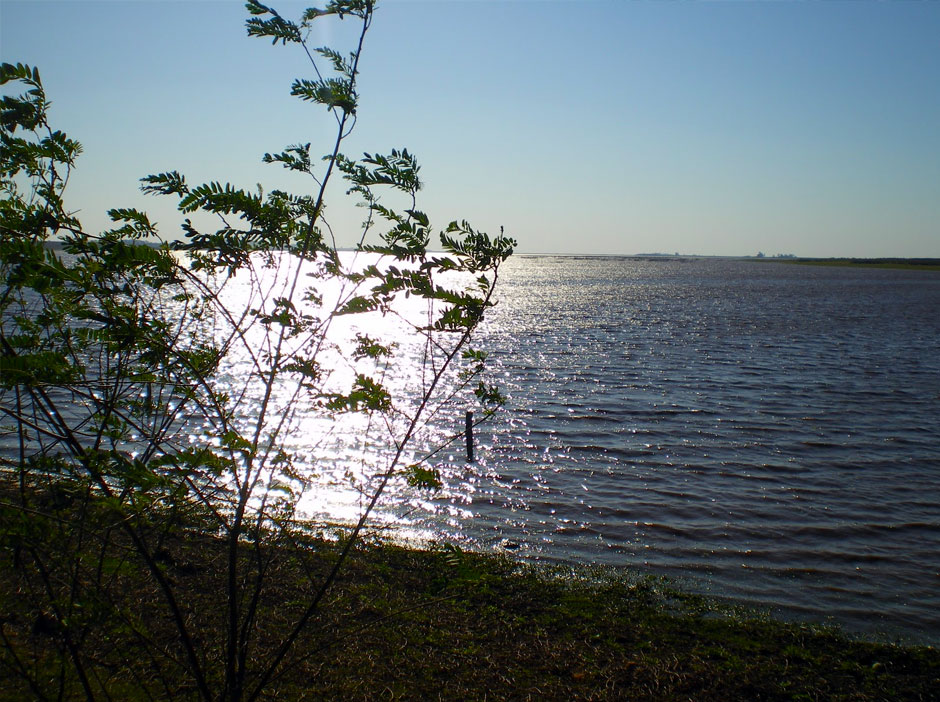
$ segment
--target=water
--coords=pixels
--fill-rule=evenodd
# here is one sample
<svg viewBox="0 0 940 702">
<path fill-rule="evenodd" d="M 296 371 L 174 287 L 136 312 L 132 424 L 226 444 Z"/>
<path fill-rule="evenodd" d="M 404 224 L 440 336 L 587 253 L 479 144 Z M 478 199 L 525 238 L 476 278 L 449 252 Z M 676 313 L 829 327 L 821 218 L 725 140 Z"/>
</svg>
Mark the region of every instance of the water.
<svg viewBox="0 0 940 702">
<path fill-rule="evenodd" d="M 887 634 L 917 641 L 940 642 L 940 279 L 940 274 L 920 271 L 817 267 L 707 259 L 669 260 L 531 257 L 511 260 L 502 283 L 500 304 L 487 322 L 482 336 L 511 400 L 507 409 L 485 434 L 476 471 L 468 472 L 458 451 L 450 457 L 446 489 L 407 516 L 411 524 L 483 548 L 504 547 L 527 558 L 633 567 L 681 578 L 688 587 L 800 618 L 832 618 L 850 631 Z"/>
<path fill-rule="evenodd" d="M 834 620 L 850 631 L 940 644 L 940 288 L 940 272 L 803 266 L 714 259 L 679 260 L 516 256 L 503 269 L 498 303 L 479 333 L 479 345 L 490 350 L 493 370 L 508 398 L 506 409 L 477 432 L 477 463 L 468 466 L 459 443 L 433 458 L 445 485 L 437 494 L 408 487 L 403 478 L 392 482 L 371 523 L 411 538 L 452 540 L 470 548 L 506 550 L 522 558 L 574 564 L 600 564 L 677 577 L 685 587 L 797 618 Z M 337 423 L 300 408 L 283 448 L 296 454 L 296 466 L 317 476 L 303 507 L 309 515 L 331 522 L 354 520 L 369 496 L 382 459 L 381 444 L 371 443 L 368 418 L 344 417 Z M 237 387 L 250 358 L 234 355 L 218 379 L 230 385 L 246 422 L 259 399 L 254 386 Z M 435 416 L 428 437 L 431 442 L 463 429 L 463 404 Z M 423 377 L 405 362 L 387 383 L 399 397 Z M 342 321 L 379 334 L 390 319 Z M 275 392 L 274 402 L 289 405 L 292 390 L 286 385 Z M 339 381 L 351 371 L 338 362 L 332 370 Z M 192 426 L 190 441 L 203 442 L 202 426 Z"/>
</svg>

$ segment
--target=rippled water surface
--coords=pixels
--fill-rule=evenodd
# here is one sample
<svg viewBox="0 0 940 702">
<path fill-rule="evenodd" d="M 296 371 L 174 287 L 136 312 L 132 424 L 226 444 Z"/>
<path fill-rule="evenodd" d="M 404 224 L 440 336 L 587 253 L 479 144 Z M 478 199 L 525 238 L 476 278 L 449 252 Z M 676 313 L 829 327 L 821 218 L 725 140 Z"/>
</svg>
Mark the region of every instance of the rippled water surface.
<svg viewBox="0 0 940 702">
<path fill-rule="evenodd" d="M 707 259 L 674 260 L 520 257 L 508 263 L 499 304 L 482 334 L 511 398 L 507 410 L 483 433 L 477 468 L 468 472 L 459 453 L 450 457 L 446 490 L 407 517 L 413 525 L 485 548 L 501 545 L 525 556 L 565 562 L 632 566 L 686 579 L 693 588 L 816 620 L 829 615 L 852 631 L 881 632 L 935 642 L 940 638 L 940 275 L 935 272 L 806 266 Z"/>
<path fill-rule="evenodd" d="M 516 256 L 504 267 L 497 305 L 478 337 L 509 400 L 504 411 L 477 431 L 477 462 L 468 465 L 458 444 L 435 456 L 445 487 L 433 494 L 393 481 L 372 520 L 409 538 L 453 540 L 475 549 L 504 549 L 524 558 L 625 567 L 678 578 L 688 588 L 814 620 L 830 617 L 850 630 L 940 644 L 940 272 L 808 266 L 713 259 L 637 259 Z M 390 442 L 371 442 L 367 418 L 306 416 L 301 408 L 284 446 L 316 480 L 303 506 L 306 514 L 332 522 L 354 520 L 369 497 Z M 433 418 L 429 441 L 463 430 L 463 404 L 447 408 Z M 398 363 L 396 397 L 422 379 L 420 368 Z M 235 356 L 219 379 L 236 387 L 248 359 Z M 248 387 L 239 406 L 248 421 L 258 399 Z M 363 321 L 370 333 L 379 333 L 388 319 Z M 403 356 L 420 358 L 420 342 Z M 194 425 L 191 441 L 205 440 Z"/>
</svg>

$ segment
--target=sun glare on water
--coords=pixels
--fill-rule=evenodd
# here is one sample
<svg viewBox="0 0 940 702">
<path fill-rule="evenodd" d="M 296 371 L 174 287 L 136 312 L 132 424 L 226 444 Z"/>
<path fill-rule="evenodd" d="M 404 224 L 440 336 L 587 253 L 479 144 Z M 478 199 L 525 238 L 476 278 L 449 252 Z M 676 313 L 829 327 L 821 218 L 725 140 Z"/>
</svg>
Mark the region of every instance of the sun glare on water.
<svg viewBox="0 0 940 702">
<path fill-rule="evenodd" d="M 295 283 L 293 260 L 286 256 L 257 262 L 225 283 L 220 294 L 226 308 L 251 319 L 260 310 L 269 311 L 279 297 L 294 300 L 296 314 L 307 316 L 312 332 L 278 340 L 278 325 L 254 321 L 244 326 L 245 332 L 230 339 L 229 351 L 217 375 L 217 387 L 231 398 L 242 433 L 254 432 L 266 391 L 261 370 L 276 353 L 297 352 L 316 359 L 319 376 L 314 387 L 302 385 L 299 375 L 284 375 L 273 385 L 268 402 L 269 418 L 261 432 L 280 429 L 276 448 L 289 456 L 294 470 L 305 478 L 299 508 L 300 516 L 329 525 L 355 524 L 382 479 L 390 470 L 394 471 L 372 520 L 376 526 L 394 527 L 399 536 L 419 540 L 433 536 L 409 517 L 415 513 L 437 515 L 443 520 L 466 518 L 470 513 L 458 505 L 471 499 L 476 478 L 464 469 L 462 449 L 456 444 L 426 459 L 463 429 L 459 423 L 472 398 L 465 392 L 448 399 L 447 393 L 459 378 L 450 370 L 444 377 L 406 449 L 398 455 L 418 406 L 440 365 L 449 339 L 433 340 L 418 330 L 429 324 L 435 314 L 426 301 L 414 296 L 397 300 L 390 310 L 335 316 L 330 313 L 364 291 L 347 279 L 323 274 L 321 262 L 304 262 Z M 382 385 L 393 399 L 391 412 L 332 412 L 324 406 L 331 393 L 349 392 L 358 374 L 366 374 Z M 446 487 L 435 493 L 413 487 L 397 471 L 418 462 L 440 470 Z M 390 357 L 364 362 L 354 356 L 358 339 L 366 337 L 393 350 Z M 386 266 L 378 255 L 350 251 L 341 253 L 341 261 L 346 270 L 362 270 L 369 265 Z M 231 337 L 232 321 L 216 317 L 210 322 L 216 340 Z M 455 274 L 440 283 L 456 290 L 472 281 Z M 196 427 L 191 442 L 206 441 L 205 429 Z M 456 482 L 459 487 L 451 491 L 446 485 Z"/>
</svg>

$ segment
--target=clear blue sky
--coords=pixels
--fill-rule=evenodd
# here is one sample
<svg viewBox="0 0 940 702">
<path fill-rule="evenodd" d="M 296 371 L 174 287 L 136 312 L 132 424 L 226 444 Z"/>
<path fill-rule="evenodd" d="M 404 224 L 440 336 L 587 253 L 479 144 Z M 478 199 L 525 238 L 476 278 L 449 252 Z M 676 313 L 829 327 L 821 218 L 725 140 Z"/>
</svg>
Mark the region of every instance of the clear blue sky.
<svg viewBox="0 0 940 702">
<path fill-rule="evenodd" d="M 526 252 L 603 253 L 672 252 L 729 255 L 792 253 L 804 256 L 940 256 L 940 2 L 464 2 L 387 0 L 380 5 L 363 55 L 359 125 L 347 153 L 406 147 L 422 161 L 424 208 L 439 226 L 459 217 L 495 234 L 502 224 Z M 88 229 L 102 226 L 109 206 L 139 206 L 153 213 L 166 237 L 177 236 L 179 217 L 164 202 L 137 194 L 138 178 L 177 168 L 193 183 L 216 178 L 246 187 L 288 185 L 279 168 L 260 164 L 260 155 L 303 140 L 328 149 L 328 115 L 289 96 L 291 80 L 310 73 L 300 50 L 246 37 L 242 2 L 0 0 L 0 52 L 3 60 L 37 65 L 53 101 L 52 122 L 86 147 L 68 197 Z M 362 215 L 337 205 L 329 213 L 338 234 L 348 241 Z M 343 42 L 343 28 L 325 25 L 316 40 Z M 269 1 L 293 17 L 310 3 Z"/>
</svg>

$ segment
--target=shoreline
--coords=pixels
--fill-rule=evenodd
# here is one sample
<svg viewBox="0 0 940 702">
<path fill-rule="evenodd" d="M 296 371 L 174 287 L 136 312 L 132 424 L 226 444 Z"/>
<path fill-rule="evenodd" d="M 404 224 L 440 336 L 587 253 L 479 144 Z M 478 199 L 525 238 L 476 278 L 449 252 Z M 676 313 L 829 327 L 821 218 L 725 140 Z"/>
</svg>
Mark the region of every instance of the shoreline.
<svg viewBox="0 0 940 702">
<path fill-rule="evenodd" d="M 769 615 L 680 590 L 666 579 L 624 570 L 526 564 L 504 555 L 466 552 L 447 544 L 414 550 L 372 537 L 356 546 L 311 627 L 303 633 L 271 692 L 272 699 L 390 699 L 687 700 L 725 702 L 730 699 L 936 700 L 940 684 L 940 651 L 930 646 L 909 646 L 857 640 L 832 627 L 781 621 Z M 218 594 L 223 591 L 225 542 L 209 534 L 211 523 L 194 520 L 162 540 L 160 560 L 208 653 L 218 649 L 225 613 Z M 267 554 L 274 573 L 260 599 L 258 642 L 253 654 L 262 660 L 306 602 L 336 558 L 340 547 L 308 528 Z M 18 583 L 22 569 L 12 568 L 15 557 L 8 532 L 0 544 L 0 618 L 4 623 L 4 645 L 0 646 L 0 664 L 16 658 L 46 668 L 60 655 L 56 638 L 36 623 L 44 621 Z M 150 576 L 112 532 L 113 547 L 121 551 L 121 566 L 107 581 L 105 597 L 148 624 L 148 634 L 172 647 L 173 631 Z M 149 659 L 125 655 L 136 646 L 134 634 L 102 623 L 86 630 L 89 666 L 104 679 L 120 685 L 146 678 Z M 71 507 L 17 510 L 17 495 L 8 483 L 3 491 L 3 513 L 36 523 L 55 518 L 58 528 L 44 530 L 44 548 L 57 549 L 56 540 L 72 541 Z M 157 700 L 187 697 L 187 675 L 167 663 Z M 114 527 L 107 510 L 87 512 L 83 528 L 89 536 Z M 0 700 L 24 699 L 30 691 L 12 675 L 0 692 Z M 66 699 L 78 692 L 68 680 Z M 66 550 L 75 559 L 84 554 Z"/>
<path fill-rule="evenodd" d="M 520 550 L 518 544 L 511 542 L 511 546 L 495 545 L 488 547 L 479 543 L 461 544 L 462 551 L 483 558 L 505 559 L 521 568 L 544 574 L 549 577 L 596 583 L 620 580 L 633 581 L 643 579 L 660 582 L 668 589 L 707 601 L 717 610 L 731 610 L 754 619 L 773 620 L 785 625 L 806 626 L 835 630 L 848 639 L 861 642 L 916 647 L 940 647 L 940 632 L 934 632 L 925 624 L 913 629 L 902 626 L 891 627 L 882 625 L 891 618 L 886 611 L 873 616 L 871 624 L 860 628 L 833 615 L 821 615 L 817 609 L 778 602 L 770 597 L 722 591 L 721 587 L 696 571 L 678 566 L 662 568 L 655 565 L 625 562 L 617 564 L 589 561 L 543 553 L 530 553 Z M 399 537 L 394 524 L 366 528 L 367 538 L 387 546 L 417 552 L 429 551 L 448 543 L 446 539 Z M 349 524 L 309 522 L 314 533 L 349 529 Z"/>
</svg>

